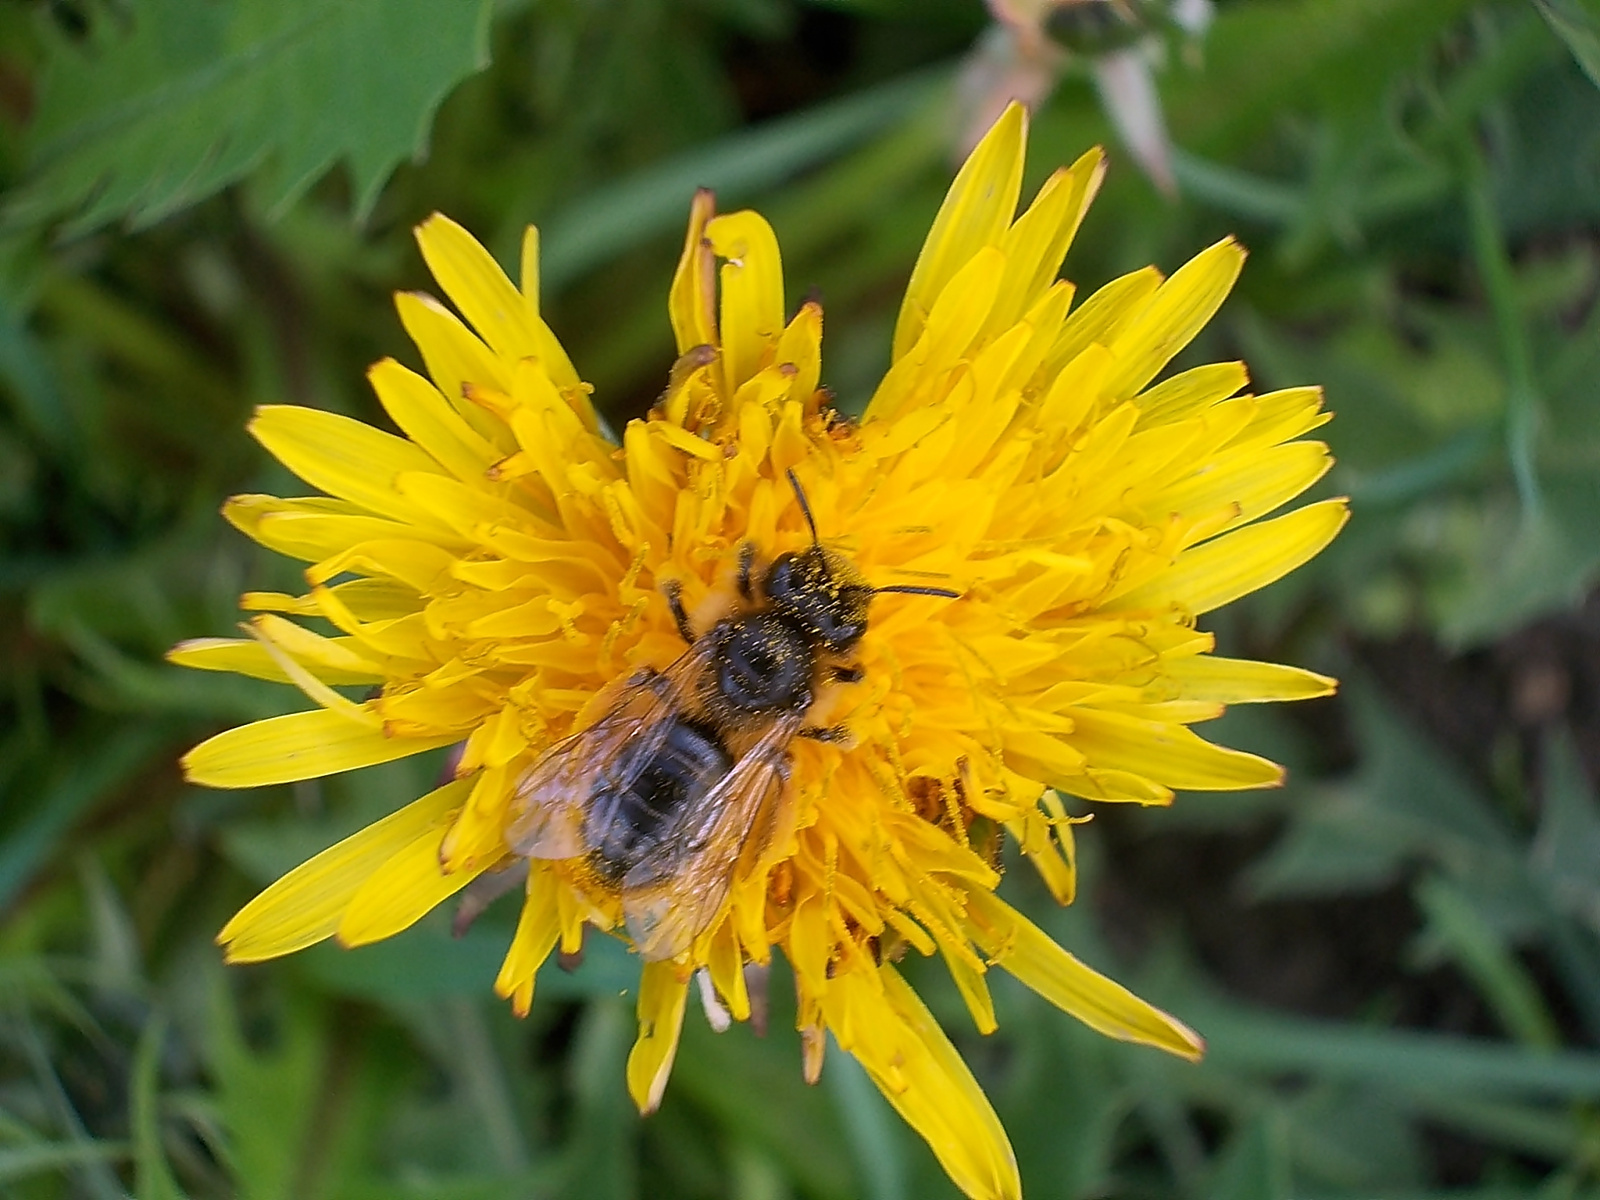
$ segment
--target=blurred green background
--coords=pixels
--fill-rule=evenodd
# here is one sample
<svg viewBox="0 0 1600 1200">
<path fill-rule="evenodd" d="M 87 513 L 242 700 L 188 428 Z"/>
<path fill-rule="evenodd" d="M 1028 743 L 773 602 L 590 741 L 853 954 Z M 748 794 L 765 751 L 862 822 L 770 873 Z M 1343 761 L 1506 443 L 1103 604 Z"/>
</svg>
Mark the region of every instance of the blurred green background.
<svg viewBox="0 0 1600 1200">
<path fill-rule="evenodd" d="M 0 1192 L 27 1200 L 676 1198 L 920 1200 L 954 1195 L 927 1151 L 840 1054 L 808 1090 L 779 977 L 772 1032 L 712 1034 L 693 1012 L 663 1110 L 641 1122 L 627 1101 L 621 1067 L 633 1036 L 630 957 L 599 946 L 577 972 L 545 971 L 531 1018 L 517 1023 L 489 991 L 514 916 L 502 903 L 458 942 L 440 913 L 389 944 L 224 971 L 210 939 L 229 914 L 286 867 L 425 789 L 440 763 L 416 760 L 316 783 L 230 794 L 185 787 L 174 764 L 181 750 L 226 725 L 304 705 L 288 688 L 168 668 L 161 653 L 179 638 L 232 633 L 241 589 L 295 589 L 295 565 L 256 550 L 216 516 L 229 492 L 299 490 L 242 431 L 252 405 L 288 400 L 380 420 L 362 372 L 387 353 L 416 364 L 388 295 L 428 285 L 409 227 L 439 208 L 511 262 L 524 223 L 543 229 L 545 311 L 617 426 L 660 390 L 672 352 L 663 301 L 693 186 L 763 209 L 780 234 L 792 300 L 819 293 L 827 310 L 825 378 L 848 408 L 883 370 L 899 291 L 952 170 L 955 82 L 990 21 L 979 0 L 5 0 L 0 18 Z M 1275 793 L 1185 796 L 1171 811 L 1102 811 L 1083 830 L 1083 898 L 1063 913 L 1022 870 L 1005 887 L 1069 947 L 1183 1017 L 1211 1042 L 1201 1067 L 1104 1040 L 999 978 L 1000 1033 L 980 1039 L 938 966 L 914 974 L 1006 1121 L 1030 1198 L 1600 1197 L 1600 249 L 1600 9 L 1590 0 L 1221 0 L 1203 38 L 1177 32 L 1152 0 L 1110 14 L 1157 66 L 1178 195 L 1163 196 L 1121 148 L 1080 51 L 1033 123 L 1030 180 L 1104 141 L 1113 170 L 1067 264 L 1081 291 L 1151 261 L 1168 270 L 1230 230 L 1254 250 L 1238 292 L 1180 364 L 1244 356 L 1260 387 L 1326 383 L 1338 466 L 1323 491 L 1354 497 L 1352 525 L 1321 559 L 1215 621 L 1224 649 L 1338 674 L 1346 687 L 1327 702 L 1229 713 L 1215 735 L 1290 764 L 1290 786 Z"/>
</svg>

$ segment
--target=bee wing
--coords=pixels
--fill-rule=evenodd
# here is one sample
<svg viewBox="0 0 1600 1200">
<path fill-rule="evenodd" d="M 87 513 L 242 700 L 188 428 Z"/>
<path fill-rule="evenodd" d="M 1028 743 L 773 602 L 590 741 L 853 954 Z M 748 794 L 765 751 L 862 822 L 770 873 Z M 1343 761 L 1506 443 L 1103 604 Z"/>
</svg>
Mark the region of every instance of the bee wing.
<svg viewBox="0 0 1600 1200">
<path fill-rule="evenodd" d="M 583 856 L 591 849 L 583 832 L 589 800 L 599 788 L 618 790 L 627 788 L 661 748 L 685 693 L 701 670 L 710 649 L 692 648 L 663 672 L 646 671 L 626 682 L 604 714 L 590 727 L 552 746 L 524 773 L 513 793 L 505 841 L 514 853 L 528 858 L 561 859 Z"/>
<path fill-rule="evenodd" d="M 764 845 L 774 823 L 788 776 L 787 747 L 803 724 L 798 714 L 779 719 L 734 765 L 730 772 L 683 817 L 682 836 L 665 843 L 626 874 L 622 887 L 622 907 L 629 933 L 643 959 L 654 961 L 677 957 L 716 918 L 748 845 Z"/>
</svg>

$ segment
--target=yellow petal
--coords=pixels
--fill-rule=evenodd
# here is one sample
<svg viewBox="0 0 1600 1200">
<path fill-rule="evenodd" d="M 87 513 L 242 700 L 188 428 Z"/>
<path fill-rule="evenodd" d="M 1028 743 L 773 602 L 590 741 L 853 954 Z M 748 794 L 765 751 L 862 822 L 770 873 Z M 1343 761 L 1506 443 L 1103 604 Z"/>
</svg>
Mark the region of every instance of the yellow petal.
<svg viewBox="0 0 1600 1200">
<path fill-rule="evenodd" d="M 188 781 L 217 788 L 243 788 L 298 781 L 391 761 L 452 743 L 457 737 L 410 738 L 390 737 L 325 709 L 273 717 L 222 732 L 192 749 L 181 761 Z"/>
<path fill-rule="evenodd" d="M 803 402 L 815 392 L 820 379 L 821 365 L 822 309 L 816 302 L 808 302 L 803 304 L 780 338 L 774 362 L 780 369 L 793 366 L 794 374 L 789 387 L 789 396 Z"/>
<path fill-rule="evenodd" d="M 1235 440 L 1240 444 L 1273 444 L 1297 437 L 1328 422 L 1333 415 L 1323 410 L 1323 393 L 1321 387 L 1299 387 L 1268 393 L 1257 397 L 1257 413 L 1255 419 Z"/>
<path fill-rule="evenodd" d="M 346 947 L 365 945 L 402 932 L 493 864 L 489 860 L 477 867 L 446 874 L 440 864 L 439 848 L 451 823 L 452 811 L 420 832 L 381 864 L 364 882 L 352 898 L 337 928 L 337 940 Z M 471 782 L 463 780 L 445 786 L 459 789 L 452 793 L 459 804 Z"/>
<path fill-rule="evenodd" d="M 694 196 L 684 248 L 669 293 L 669 314 L 680 356 L 700 345 L 719 345 L 716 327 L 715 304 L 716 283 L 712 251 L 705 243 L 706 228 L 715 211 L 714 194 L 703 187 Z"/>
<path fill-rule="evenodd" d="M 413 614 L 422 606 L 418 593 L 398 580 L 387 578 L 356 578 L 337 585 L 327 590 L 337 594 L 339 600 L 362 620 L 371 621 L 388 620 Z M 298 616 L 324 616 L 323 609 L 315 593 L 293 596 L 283 593 L 247 592 L 240 595 L 239 606 L 242 610 L 288 614 Z"/>
<path fill-rule="evenodd" d="M 919 255 L 898 317 L 893 342 L 892 360 L 897 360 L 913 347 L 921 335 L 929 314 L 945 287 L 978 250 L 998 243 L 1014 215 L 1020 190 L 1027 125 L 1026 109 L 1014 101 L 979 143 L 956 176 Z"/>
<path fill-rule="evenodd" d="M 1086 799 L 1104 802 L 1133 803 L 1155 806 L 1171 805 L 1174 797 L 1171 789 L 1149 779 L 1135 770 L 1129 771 L 1093 767 L 1085 769 L 1081 776 L 1065 778 L 1054 784 L 1056 790 Z"/>
<path fill-rule="evenodd" d="M 290 683 L 288 675 L 258 641 L 248 639 L 201 638 L 185 641 L 172 648 L 166 655 L 167 660 L 177 665 L 204 670 L 231 672 L 281 683 Z M 322 663 L 309 663 L 307 668 L 323 682 L 334 685 L 379 683 L 386 677 L 383 668 L 375 664 L 358 669 L 347 670 Z M 325 639 L 342 649 L 349 649 L 352 638 Z M 359 655 L 352 655 L 362 661 Z"/>
<path fill-rule="evenodd" d="M 511 366 L 500 361 L 458 317 L 436 299 L 424 293 L 396 293 L 395 304 L 403 326 L 421 353 L 428 372 L 442 395 L 470 426 L 503 450 L 510 447 L 509 431 L 496 417 L 465 397 L 468 384 L 504 393 L 511 387 Z"/>
<path fill-rule="evenodd" d="M 481 480 L 489 466 L 501 456 L 491 444 L 469 425 L 460 412 L 453 408 L 430 382 L 392 359 L 383 359 L 368 370 L 368 377 L 385 410 L 405 434 L 443 467 L 462 480 Z"/>
<path fill-rule="evenodd" d="M 629 1091 L 641 1114 L 649 1115 L 659 1106 L 677 1050 L 687 998 L 687 980 L 679 978 L 676 966 L 670 962 L 645 962 L 641 974 L 637 1007 L 639 1035 L 629 1055 L 626 1072 Z"/>
<path fill-rule="evenodd" d="M 521 245 L 519 286 L 522 296 L 536 318 L 540 315 L 540 239 L 537 227 L 530 224 L 525 229 Z"/>
<path fill-rule="evenodd" d="M 500 358 L 512 363 L 528 356 L 540 359 L 558 389 L 578 388 L 580 380 L 563 348 L 539 315 L 536 307 L 509 280 L 494 259 L 462 226 L 436 212 L 415 230 L 417 240 L 429 269 L 448 297 Z"/>
<path fill-rule="evenodd" d="M 274 636 L 273 623 L 298 633 L 300 628 L 279 618 L 268 616 L 253 620 L 246 628 L 276 662 L 291 682 L 310 699 L 325 709 L 337 713 L 353 723 L 375 730 L 383 730 L 383 720 L 375 709 L 355 702 L 320 680 L 278 643 Z"/>
<path fill-rule="evenodd" d="M 979 1033 L 985 1035 L 992 1033 L 998 1028 L 992 997 L 989 991 L 984 972 L 960 955 L 952 952 L 948 944 L 942 938 L 938 943 L 947 968 L 963 999 Z"/>
<path fill-rule="evenodd" d="M 991 893 L 975 889 L 969 892 L 970 932 L 975 942 L 998 964 L 1039 995 L 1107 1037 L 1152 1046 L 1195 1061 L 1203 1055 L 1204 1042 L 1187 1027 L 1075 958 L 1019 913 Z"/>
<path fill-rule="evenodd" d="M 1174 376 L 1140 394 L 1136 401 L 1140 409 L 1139 427 L 1143 428 L 1181 419 L 1234 395 L 1249 383 L 1248 374 L 1243 362 L 1226 362 L 1198 366 Z"/>
<path fill-rule="evenodd" d="M 1284 516 L 1256 523 L 1183 552 L 1171 567 L 1139 587 L 1115 598 L 1105 606 L 1108 612 L 1175 605 L 1190 615 L 1201 615 L 1270 584 L 1311 559 L 1333 539 L 1348 519 L 1347 501 L 1341 498 L 1308 505 Z"/>
<path fill-rule="evenodd" d="M 1052 377 L 1093 345 L 1107 346 L 1114 340 L 1119 331 L 1135 320 L 1161 285 L 1162 277 L 1154 267 L 1146 267 L 1111 281 L 1092 294 L 1069 317 L 1046 358 L 1045 368 Z"/>
<path fill-rule="evenodd" d="M 1135 321 L 1122 331 L 1110 346 L 1120 362 L 1107 386 L 1112 396 L 1129 396 L 1145 385 L 1214 315 L 1236 280 L 1244 262 L 1245 250 L 1229 237 L 1204 251 L 1169 277 Z"/>
<path fill-rule="evenodd" d="M 283 464 L 308 483 L 370 512 L 429 527 L 439 525 L 430 515 L 402 497 L 394 488 L 395 477 L 407 471 L 441 472 L 440 466 L 417 445 L 342 415 L 302 407 L 270 405 L 258 408 L 247 429 Z"/>
<path fill-rule="evenodd" d="M 866 410 L 867 419 L 899 417 L 907 401 L 919 400 L 926 405 L 947 398 L 928 385 L 943 382 L 943 374 L 967 354 L 982 330 L 998 294 L 1006 264 L 1003 254 L 991 247 L 982 247 L 969 258 L 926 314 L 918 342 L 895 362 L 879 385 Z M 889 436 L 899 437 L 899 429 Z"/>
<path fill-rule="evenodd" d="M 256 962 L 294 952 L 327 938 L 337 930 L 347 906 L 369 877 L 397 852 L 444 821 L 465 796 L 465 784 L 452 781 L 320 853 L 273 884 L 242 909 L 222 930 L 217 938 L 229 962 Z"/>
<path fill-rule="evenodd" d="M 722 923 L 710 941 L 707 966 L 713 983 L 733 1019 L 739 1021 L 748 1020 L 752 1011 L 744 973 L 744 961 L 733 919 Z"/>
<path fill-rule="evenodd" d="M 1021 1185 L 1014 1154 L 1001 1124 L 971 1072 L 920 999 L 891 966 L 880 967 L 886 1031 L 893 1039 L 893 1057 L 868 1049 L 856 1055 L 892 1106 L 923 1136 L 954 1183 L 973 1200 L 1021 1200 Z"/>
<path fill-rule="evenodd" d="M 724 357 L 726 387 L 731 395 L 760 369 L 762 358 L 784 330 L 783 276 L 777 240 L 769 224 L 758 214 L 748 210 L 716 217 L 706 226 L 706 237 L 718 258 L 725 260 L 720 272 L 721 304 L 720 328 Z"/>
<path fill-rule="evenodd" d="M 1152 515 L 1174 513 L 1193 518 L 1227 509 L 1234 513 L 1223 528 L 1231 528 L 1251 521 L 1282 506 L 1320 479 L 1332 465 L 1332 457 L 1323 443 L 1303 441 L 1274 447 L 1249 447 L 1213 456 L 1201 471 L 1158 491 L 1145 507 Z"/>
<path fill-rule="evenodd" d="M 496 993 L 502 997 L 515 997 L 517 1015 L 525 1017 L 533 994 L 530 987 L 538 970 L 554 947 L 559 934 L 560 918 L 556 893 L 561 884 L 555 873 L 543 864 L 535 863 L 530 870 L 526 897 L 515 934 L 494 986 Z"/>
<path fill-rule="evenodd" d="M 1072 744 L 1086 756 L 1091 767 L 1135 773 L 1170 788 L 1198 790 L 1227 790 L 1281 785 L 1283 777 L 1282 768 L 1261 757 L 1213 745 L 1182 725 L 1147 720 L 1108 711 L 1078 707 L 1070 710 L 1075 727 L 1071 737 Z"/>
<path fill-rule="evenodd" d="M 373 540 L 359 543 L 306 569 L 306 579 L 315 588 L 346 572 L 370 576 L 387 576 L 399 581 L 417 593 L 426 593 L 448 581 L 454 556 L 436 545 L 412 540 Z"/>
<path fill-rule="evenodd" d="M 341 501 L 318 497 L 287 499 L 256 495 L 243 495 L 230 498 L 224 505 L 223 516 L 239 530 L 269 549 L 313 563 L 349 550 L 353 546 L 365 541 L 419 536 L 452 544 L 460 544 L 453 533 L 432 529 L 425 531 L 404 523 L 365 514 L 361 509 Z"/>
<path fill-rule="evenodd" d="M 999 244 L 1007 259 L 1007 274 L 1001 290 L 1001 299 L 991 317 L 990 330 L 995 333 L 1011 325 L 1052 285 L 1073 239 L 1106 173 L 1104 151 L 1095 146 L 1070 167 L 1057 170 L 1046 182 L 1028 209 L 1004 234 Z"/>
<path fill-rule="evenodd" d="M 1177 684 L 1184 698 L 1232 704 L 1291 701 L 1331 695 L 1337 691 L 1337 680 L 1299 668 L 1250 660 L 1236 660 L 1204 654 L 1162 661 L 1162 671 Z"/>
</svg>

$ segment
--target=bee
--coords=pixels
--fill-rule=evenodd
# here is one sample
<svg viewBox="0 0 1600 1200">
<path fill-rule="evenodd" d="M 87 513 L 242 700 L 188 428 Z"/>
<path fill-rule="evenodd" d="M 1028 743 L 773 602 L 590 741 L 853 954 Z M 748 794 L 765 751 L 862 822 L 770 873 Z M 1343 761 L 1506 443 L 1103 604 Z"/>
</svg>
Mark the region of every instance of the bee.
<svg viewBox="0 0 1600 1200">
<path fill-rule="evenodd" d="M 548 749 L 520 778 L 514 791 L 506 840 L 514 853 L 527 859 L 580 860 L 602 886 L 619 894 L 625 926 L 638 952 L 647 960 L 673 959 L 716 919 L 732 884 L 769 846 L 787 810 L 792 743 L 798 736 L 838 742 L 848 737 L 844 728 L 809 726 L 805 720 L 820 687 L 830 682 L 858 682 L 863 673 L 849 661 L 868 628 L 868 609 L 875 594 L 902 593 L 959 598 L 953 590 L 919 586 L 870 586 L 844 556 L 822 545 L 807 499 L 792 471 L 787 474 L 813 539 L 808 549 L 778 555 L 757 579 L 753 544 L 740 546 L 736 584 L 744 607 L 697 634 L 684 608 L 679 587 L 669 581 L 662 589 L 687 651 L 664 670 L 643 669 L 626 681 L 594 724 Z"/>
</svg>

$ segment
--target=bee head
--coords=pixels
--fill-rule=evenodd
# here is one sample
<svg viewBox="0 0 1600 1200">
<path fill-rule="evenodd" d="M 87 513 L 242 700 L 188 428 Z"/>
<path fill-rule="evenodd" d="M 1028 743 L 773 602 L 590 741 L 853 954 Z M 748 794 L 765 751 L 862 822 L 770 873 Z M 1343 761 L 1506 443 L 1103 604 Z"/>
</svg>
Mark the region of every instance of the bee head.
<svg viewBox="0 0 1600 1200">
<path fill-rule="evenodd" d="M 763 592 L 770 606 L 796 622 L 830 651 L 843 654 L 855 647 L 867 629 L 867 610 L 875 590 L 857 577 L 855 571 L 843 557 L 815 543 L 804 551 L 780 555 L 772 564 L 763 579 Z"/>
<path fill-rule="evenodd" d="M 957 598 L 959 593 L 943 588 L 901 585 L 874 588 L 865 582 L 847 558 L 822 546 L 808 501 L 792 469 L 786 473 L 812 537 L 812 545 L 803 551 L 779 555 L 763 578 L 763 593 L 773 608 L 796 622 L 830 651 L 841 654 L 851 651 L 866 632 L 868 608 L 873 594 L 892 592 Z"/>
</svg>

